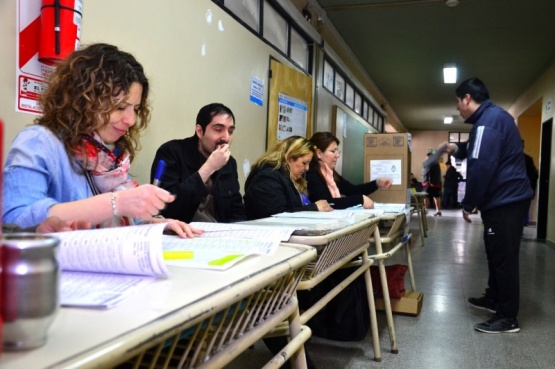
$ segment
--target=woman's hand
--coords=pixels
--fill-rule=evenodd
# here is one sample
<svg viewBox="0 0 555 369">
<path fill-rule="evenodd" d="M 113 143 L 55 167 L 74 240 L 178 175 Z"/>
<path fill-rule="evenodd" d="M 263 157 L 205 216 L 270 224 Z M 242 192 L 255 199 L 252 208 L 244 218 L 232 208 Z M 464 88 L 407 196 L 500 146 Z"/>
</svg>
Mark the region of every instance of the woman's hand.
<svg viewBox="0 0 555 369">
<path fill-rule="evenodd" d="M 392 183 L 392 179 L 387 177 L 381 177 L 383 178 L 378 178 L 376 181 L 376 183 L 379 189 L 386 190 L 388 190 L 390 187 Z M 373 205 L 372 206 L 373 208 Z"/>
<path fill-rule="evenodd" d="M 326 200 L 319 200 L 315 202 L 315 203 L 318 209 L 318 211 L 329 212 L 327 211 L 332 211 L 333 209 Z"/>
<path fill-rule="evenodd" d="M 175 196 L 163 189 L 153 185 L 148 184 L 133 188 L 114 192 L 116 197 L 115 202 L 115 209 L 118 215 L 131 217 L 134 218 L 149 219 L 159 214 L 159 212 L 165 208 L 166 203 L 170 203 L 175 200 Z"/>
<path fill-rule="evenodd" d="M 44 221 L 39 225 L 37 226 L 36 231 L 38 233 L 48 233 L 69 231 L 81 229 L 91 229 L 91 223 L 86 221 L 78 220 L 80 221 L 62 221 L 59 217 L 55 216 L 50 216 Z"/>
<path fill-rule="evenodd" d="M 369 196 L 363 195 L 363 203 L 362 205 L 364 209 L 372 209 L 374 208 L 374 204 L 373 200 L 368 197 Z"/>
<path fill-rule="evenodd" d="M 165 230 L 173 231 L 182 238 L 192 238 L 196 235 L 200 235 L 205 231 L 203 230 L 192 227 L 188 224 L 184 222 L 177 220 L 173 219 L 157 218 L 153 218 L 147 222 L 152 224 L 166 222 L 167 224 Z"/>
</svg>

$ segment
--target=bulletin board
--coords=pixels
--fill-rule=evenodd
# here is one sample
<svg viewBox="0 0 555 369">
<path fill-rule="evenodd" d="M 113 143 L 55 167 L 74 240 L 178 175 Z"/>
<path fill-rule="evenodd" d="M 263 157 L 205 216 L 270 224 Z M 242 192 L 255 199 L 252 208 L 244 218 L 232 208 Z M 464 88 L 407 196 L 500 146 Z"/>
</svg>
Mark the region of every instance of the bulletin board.
<svg viewBox="0 0 555 369">
<path fill-rule="evenodd" d="M 345 179 L 355 184 L 359 184 L 364 182 L 364 134 L 369 133 L 374 133 L 371 127 L 360 118 L 355 117 L 353 113 L 345 111 L 338 106 L 334 104 L 332 114 L 332 131 L 337 138 L 341 141 L 339 148 L 341 155 L 338 161 L 336 169 Z"/>
<path fill-rule="evenodd" d="M 297 135 L 309 138 L 312 133 L 312 102 L 313 90 L 311 77 L 293 68 L 288 67 L 271 58 L 270 63 L 270 79 L 268 117 L 268 125 L 266 145 L 266 150 L 272 147 L 279 141 L 290 136 Z"/>
</svg>

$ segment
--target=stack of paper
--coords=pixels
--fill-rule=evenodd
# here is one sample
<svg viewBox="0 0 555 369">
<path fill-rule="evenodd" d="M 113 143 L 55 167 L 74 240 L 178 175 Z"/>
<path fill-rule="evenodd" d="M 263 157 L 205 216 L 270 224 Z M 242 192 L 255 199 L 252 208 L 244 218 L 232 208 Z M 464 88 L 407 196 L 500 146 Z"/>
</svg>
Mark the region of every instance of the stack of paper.
<svg viewBox="0 0 555 369">
<path fill-rule="evenodd" d="M 60 240 L 58 259 L 62 272 L 60 297 L 62 306 L 71 306 L 105 308 L 113 306 L 138 289 L 159 277 L 167 277 L 169 273 L 166 265 L 222 270 L 227 269 L 241 260 L 251 255 L 272 255 L 281 241 L 288 240 L 294 229 L 230 224 L 206 223 L 191 223 L 194 227 L 205 230 L 203 235 L 188 239 L 163 234 L 166 223 L 156 224 L 54 233 Z"/>
<path fill-rule="evenodd" d="M 173 236 L 165 236 L 162 240 L 162 247 L 164 251 L 164 258 L 169 265 L 210 269 L 225 270 L 241 260 L 251 255 L 269 255 L 273 254 L 281 241 L 288 241 L 294 229 L 266 227 L 250 225 L 212 223 L 204 223 L 192 222 L 191 226 L 205 231 L 201 236 L 190 239 L 183 239 Z"/>
<path fill-rule="evenodd" d="M 391 203 L 374 203 L 374 209 L 378 210 L 382 210 L 385 213 L 394 213 L 405 212 L 407 209 L 407 205 L 405 204 Z"/>
</svg>

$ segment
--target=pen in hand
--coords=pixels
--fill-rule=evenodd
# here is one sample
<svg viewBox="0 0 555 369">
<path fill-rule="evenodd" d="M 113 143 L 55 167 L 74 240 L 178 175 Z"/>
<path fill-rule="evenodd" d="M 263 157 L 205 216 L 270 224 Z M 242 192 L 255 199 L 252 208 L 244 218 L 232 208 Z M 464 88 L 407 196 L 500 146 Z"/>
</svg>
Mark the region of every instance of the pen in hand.
<svg viewBox="0 0 555 369">
<path fill-rule="evenodd" d="M 161 181 L 165 168 L 166 164 L 164 160 L 160 160 L 158 163 L 154 178 L 153 183 L 153 185 L 158 186 L 160 186 Z"/>
</svg>

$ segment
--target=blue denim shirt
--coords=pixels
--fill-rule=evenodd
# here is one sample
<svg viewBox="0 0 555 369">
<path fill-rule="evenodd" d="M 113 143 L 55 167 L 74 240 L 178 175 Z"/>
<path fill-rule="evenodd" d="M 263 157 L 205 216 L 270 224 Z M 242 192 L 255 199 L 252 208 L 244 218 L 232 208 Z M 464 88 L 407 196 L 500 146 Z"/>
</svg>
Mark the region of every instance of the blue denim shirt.
<svg viewBox="0 0 555 369">
<path fill-rule="evenodd" d="M 85 175 L 76 173 L 72 166 L 62 142 L 48 129 L 42 126 L 34 125 L 25 128 L 16 136 L 9 151 L 3 173 L 4 184 L 3 189 L 3 220 L 7 223 L 14 223 L 24 228 L 37 225 L 47 218 L 50 207 L 58 203 L 75 201 L 93 196 Z"/>
</svg>

